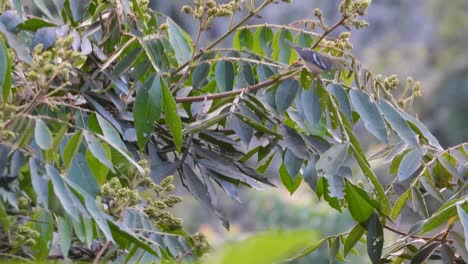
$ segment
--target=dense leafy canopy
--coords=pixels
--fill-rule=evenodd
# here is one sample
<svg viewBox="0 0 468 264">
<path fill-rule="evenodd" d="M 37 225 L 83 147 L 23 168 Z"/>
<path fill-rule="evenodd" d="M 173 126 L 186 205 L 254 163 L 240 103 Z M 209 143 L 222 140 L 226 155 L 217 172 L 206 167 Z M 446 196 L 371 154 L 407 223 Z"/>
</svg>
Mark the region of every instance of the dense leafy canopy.
<svg viewBox="0 0 468 264">
<path fill-rule="evenodd" d="M 332 26 L 326 26 L 320 10 L 315 11 L 315 21 L 304 23 L 323 29 L 320 34 L 297 27 L 277 25 L 242 25 L 274 1 L 266 0 L 256 7 L 255 1 L 233 1 L 227 4 L 198 0 L 182 9 L 199 21 L 199 30 L 194 40 L 168 16 L 147 8 L 147 2 L 142 0 L 90 1 L 34 1 L 25 9 L 20 1 L 11 1 L 11 6 L 0 14 L 0 220 L 1 252 L 8 252 L 5 256 L 41 260 L 50 258 L 97 259 L 134 262 L 194 260 L 208 251 L 209 245 L 202 234 L 191 235 L 184 231 L 180 220 L 167 211 L 182 200 L 172 194 L 174 178 L 229 228 L 229 220 L 218 203 L 218 194 L 223 191 L 232 199 L 239 200 L 237 189 L 243 186 L 259 189 L 266 185 L 283 184 L 291 194 L 304 182 L 334 209 L 349 210 L 357 225 L 349 232 L 319 239 L 314 232 L 266 233 L 214 255 L 207 263 L 234 263 L 232 258 L 251 258 L 258 263 L 270 263 L 274 260 L 308 255 L 327 240 L 332 260 L 342 260 L 359 243 L 365 243 L 372 263 L 390 262 L 401 263 L 405 258 L 419 264 L 429 258 L 468 260 L 465 238 L 468 231 L 466 188 L 468 145 L 464 144 L 444 150 L 425 126 L 404 109 L 420 92 L 420 84 L 409 79 L 403 97 L 397 97 L 398 78 L 375 75 L 364 68 L 352 55 L 348 31 L 334 38 L 327 35 L 341 27 L 359 29 L 367 24 L 359 17 L 364 15 L 370 1 L 344 0 L 340 7 L 342 18 Z M 297 56 L 286 40 L 351 60 L 353 69 L 315 77 L 296 62 Z M 247 10 L 246 16 L 205 48 L 199 50 L 199 38 L 217 16 L 232 16 L 241 7 Z M 355 127 L 361 124 L 384 147 L 370 158 L 355 133 Z M 266 173 L 273 163 L 279 163 L 279 181 Z M 384 227 L 402 235 L 390 243 L 384 236 Z M 232 48 L 221 49 L 216 46 L 230 35 L 234 36 Z M 389 171 L 377 173 L 372 159 L 389 165 Z M 413 223 L 409 226 L 397 225 L 398 218 Z M 52 245 L 59 245 L 60 251 L 54 251 Z"/>
</svg>

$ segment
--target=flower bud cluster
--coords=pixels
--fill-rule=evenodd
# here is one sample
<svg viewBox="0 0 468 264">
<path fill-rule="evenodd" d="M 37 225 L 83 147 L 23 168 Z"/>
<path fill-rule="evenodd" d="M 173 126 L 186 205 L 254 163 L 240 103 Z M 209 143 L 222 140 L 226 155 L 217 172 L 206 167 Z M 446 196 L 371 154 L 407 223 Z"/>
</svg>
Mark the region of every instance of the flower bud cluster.
<svg viewBox="0 0 468 264">
<path fill-rule="evenodd" d="M 15 115 L 16 111 L 16 106 L 9 104 L 5 102 L 6 103 L 0 104 L 0 142 L 4 142 L 11 141 L 15 139 L 15 133 L 12 131 L 6 128 L 6 123 L 13 119 Z"/>
<path fill-rule="evenodd" d="M 115 214 L 119 214 L 120 211 L 126 207 L 131 207 L 136 205 L 140 199 L 140 197 L 137 191 L 132 190 L 127 187 L 122 186 L 120 181 L 116 176 L 102 186 L 101 191 L 101 199 L 109 205 L 109 211 Z"/>
<path fill-rule="evenodd" d="M 353 26 L 358 29 L 367 27 L 368 25 L 367 21 L 357 19 L 358 16 L 362 16 L 366 15 L 367 10 L 370 4 L 371 0 L 343 0 L 341 4 L 340 5 L 340 12 L 342 13 L 343 17 L 347 18 L 345 22 L 346 26 Z"/>
<path fill-rule="evenodd" d="M 178 230 L 182 228 L 182 220 L 173 216 L 173 215 L 166 210 L 169 208 L 171 208 L 182 201 L 182 198 L 178 196 L 167 194 L 168 193 L 174 191 L 175 187 L 173 184 L 174 176 L 169 176 L 162 180 L 159 185 L 155 183 L 149 178 L 145 181 L 145 185 L 152 189 L 156 192 L 157 199 L 147 198 L 147 204 L 144 211 L 150 218 L 154 220 L 157 226 L 163 230 L 170 231 Z"/>
<path fill-rule="evenodd" d="M 27 246 L 34 246 L 37 242 L 40 236 L 39 232 L 27 226 L 23 225 L 18 225 L 12 233 L 13 242 L 13 247 L 15 248 Z"/>
<path fill-rule="evenodd" d="M 57 39 L 55 45 L 49 50 L 44 50 L 43 45 L 39 44 L 34 48 L 32 53 L 33 61 L 28 70 L 27 76 L 28 80 L 39 83 L 45 89 L 51 88 L 44 84 L 51 82 L 51 79 L 58 78 L 62 78 L 67 82 L 69 79 L 69 75 L 73 67 L 77 66 L 85 60 L 85 57 L 79 52 L 73 50 L 71 46 L 74 38 L 71 35 L 66 37 Z"/>
<path fill-rule="evenodd" d="M 192 235 L 191 238 L 193 245 L 194 250 L 203 253 L 207 253 L 210 248 L 210 246 L 206 237 L 203 233 L 196 233 Z"/>
<path fill-rule="evenodd" d="M 212 20 L 217 17 L 229 16 L 233 15 L 236 11 L 240 10 L 240 0 L 233 0 L 227 3 L 217 4 L 215 0 L 195 0 L 193 6 L 185 5 L 182 7 L 181 11 L 188 14 L 193 14 L 194 17 L 202 21 L 202 29 L 206 29 Z"/>
</svg>

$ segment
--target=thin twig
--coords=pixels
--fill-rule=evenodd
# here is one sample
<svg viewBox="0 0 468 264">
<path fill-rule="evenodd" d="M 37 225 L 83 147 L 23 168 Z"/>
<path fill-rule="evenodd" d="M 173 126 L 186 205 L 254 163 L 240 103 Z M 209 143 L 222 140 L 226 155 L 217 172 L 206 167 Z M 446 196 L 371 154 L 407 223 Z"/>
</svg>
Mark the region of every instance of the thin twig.
<svg viewBox="0 0 468 264">
<path fill-rule="evenodd" d="M 337 28 L 344 23 L 347 18 L 348 17 L 344 17 L 341 19 L 335 24 L 330 28 L 323 33 L 319 38 L 319 39 L 315 41 L 315 42 L 311 48 L 312 49 L 316 48 L 320 42 L 322 40 L 329 34 Z"/>
<path fill-rule="evenodd" d="M 99 261 L 101 257 L 107 249 L 111 245 L 111 241 L 106 241 L 104 245 L 101 248 L 96 255 L 95 260 L 94 258 L 93 264 L 95 264 L 99 263 Z"/>
<path fill-rule="evenodd" d="M 405 236 L 412 238 L 426 240 L 430 241 L 428 240 L 435 241 L 433 240 L 439 241 L 443 241 L 443 238 L 438 238 L 441 236 L 446 233 L 444 232 L 446 231 L 441 231 L 441 232 L 432 237 L 430 237 L 411 235 L 409 234 L 394 228 L 388 225 L 384 225 L 384 228 L 395 233 L 400 235 Z M 444 240 L 447 241 L 450 243 L 453 242 L 450 240 Z"/>
</svg>

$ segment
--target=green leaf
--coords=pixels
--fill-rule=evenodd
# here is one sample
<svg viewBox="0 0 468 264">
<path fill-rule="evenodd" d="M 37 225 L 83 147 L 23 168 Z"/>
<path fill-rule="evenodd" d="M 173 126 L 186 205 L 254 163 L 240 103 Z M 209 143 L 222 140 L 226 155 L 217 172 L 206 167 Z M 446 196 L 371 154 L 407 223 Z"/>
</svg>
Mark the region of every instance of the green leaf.
<svg viewBox="0 0 468 264">
<path fill-rule="evenodd" d="M 9 95 L 11 87 L 11 67 L 12 67 L 7 48 L 4 43 L 0 39 L 0 97 L 2 97 L 5 103 Z"/>
<path fill-rule="evenodd" d="M 441 225 L 446 222 L 451 218 L 456 216 L 457 214 L 457 206 L 461 204 L 464 209 L 463 203 L 465 198 L 460 198 L 462 199 L 452 200 L 449 201 L 441 207 L 434 213 L 431 216 L 431 217 L 423 221 L 421 227 L 417 230 L 420 230 L 422 234 L 423 233 L 429 232 L 435 229 Z"/>
<path fill-rule="evenodd" d="M 440 242 L 436 242 L 429 245 L 425 246 L 416 253 L 412 259 L 410 264 L 420 264 L 425 263 L 426 260 L 429 259 L 434 252 L 441 244 Z"/>
<path fill-rule="evenodd" d="M 250 29 L 244 28 L 245 29 L 238 30 L 235 35 L 234 38 L 233 44 L 233 48 L 239 50 L 245 49 L 249 50 L 253 50 L 254 44 L 254 35 Z"/>
<path fill-rule="evenodd" d="M 411 150 L 404 155 L 401 161 L 400 165 L 398 169 L 398 179 L 399 181 L 403 181 L 407 179 L 415 173 L 421 165 L 421 163 L 422 155 L 420 150 L 416 148 Z"/>
<path fill-rule="evenodd" d="M 76 22 L 80 21 L 85 13 L 85 11 L 88 7 L 90 2 L 90 0 L 68 0 L 67 2 L 69 3 L 70 9 L 71 10 L 74 21 Z"/>
<path fill-rule="evenodd" d="M 385 124 L 379 110 L 374 102 L 372 102 L 368 95 L 359 90 L 353 89 L 349 91 L 351 102 L 355 109 L 363 120 L 364 124 L 368 131 L 378 138 L 382 143 L 388 144 L 387 132 Z"/>
<path fill-rule="evenodd" d="M 278 60 L 280 62 L 284 64 L 288 64 L 290 63 L 290 59 L 295 58 L 290 55 L 293 54 L 291 46 L 288 44 L 286 40 L 292 41 L 292 35 L 290 31 L 283 29 L 277 32 L 273 41 L 273 45 L 272 46 L 274 51 L 273 52 L 272 56 L 274 60 Z M 294 55 L 295 57 L 295 52 Z"/>
<path fill-rule="evenodd" d="M 292 176 L 289 174 L 283 162 L 280 167 L 279 172 L 281 180 L 283 184 L 290 193 L 292 195 L 297 189 L 300 185 L 302 181 L 302 177 L 300 174 L 296 176 L 297 175 Z"/>
<path fill-rule="evenodd" d="M 326 201 L 328 202 L 331 207 L 341 212 L 342 208 L 341 207 L 340 202 L 337 197 L 332 197 L 330 194 L 329 188 L 329 184 L 327 178 L 323 177 L 320 177 L 317 183 L 317 189 L 316 193 L 319 198 L 323 196 Z"/>
<path fill-rule="evenodd" d="M 334 95 L 338 101 L 340 110 L 347 118 L 349 122 L 352 122 L 352 115 L 350 103 L 348 95 L 342 86 L 337 84 L 333 84 L 329 86 L 328 87 L 328 88 Z"/>
<path fill-rule="evenodd" d="M 111 220 L 108 220 L 107 222 L 109 226 L 111 232 L 116 241 L 125 241 L 130 242 L 134 244 L 155 256 L 159 256 L 155 250 L 151 248 L 151 247 L 129 231 L 122 228 Z"/>
<path fill-rule="evenodd" d="M 298 46 L 304 47 L 308 48 L 311 47 L 313 40 L 312 36 L 311 35 L 301 31 L 295 37 L 296 42 Z"/>
<path fill-rule="evenodd" d="M 165 122 L 167 126 L 168 126 L 173 138 L 175 147 L 180 154 L 180 150 L 181 152 L 183 142 L 182 125 L 180 117 L 177 111 L 176 103 L 169 89 L 163 79 L 160 79 L 160 83 L 162 91 L 163 105 L 163 110 L 165 114 Z M 160 77 L 155 77 L 158 78 Z"/>
<path fill-rule="evenodd" d="M 375 202 L 371 202 L 371 199 L 366 192 L 362 189 L 354 185 L 346 179 L 345 182 L 345 191 L 346 195 L 345 197 L 348 203 L 349 210 L 353 219 L 360 223 L 367 221 L 374 211 L 375 207 Z"/>
<path fill-rule="evenodd" d="M 89 150 L 97 159 L 97 160 L 108 168 L 113 172 L 114 172 L 113 164 L 112 163 L 108 158 L 107 153 L 104 147 L 92 133 L 88 131 L 84 131 L 84 136 Z"/>
<path fill-rule="evenodd" d="M 232 63 L 228 61 L 223 61 L 218 62 L 215 67 L 215 76 L 216 82 L 220 92 L 225 92 L 230 91 L 233 89 L 235 73 L 234 72 L 234 67 Z"/>
<path fill-rule="evenodd" d="M 316 169 L 319 173 L 323 172 L 325 174 L 331 175 L 335 175 L 345 160 L 348 154 L 348 148 L 349 146 L 346 142 L 341 144 L 337 144 L 333 146 L 320 156 L 320 158 L 316 164 Z"/>
<path fill-rule="evenodd" d="M 54 225 L 51 213 L 45 210 L 41 210 L 38 218 L 36 219 L 35 228 L 39 233 L 40 239 L 36 239 L 36 244 L 32 247 L 38 250 L 38 251 L 34 256 L 36 260 L 46 260 L 49 254 L 50 249 L 51 249 L 50 245 L 53 235 Z"/>
<path fill-rule="evenodd" d="M 33 1 L 38 8 L 46 15 L 51 19 L 55 18 L 54 17 L 50 11 L 48 7 L 48 6 L 44 0 L 33 0 Z"/>
<path fill-rule="evenodd" d="M 331 237 L 328 241 L 329 243 L 329 260 L 331 264 L 333 264 L 337 263 L 338 253 L 339 255 L 340 251 L 341 241 L 339 236 L 336 236 L 332 241 Z"/>
<path fill-rule="evenodd" d="M 121 57 L 117 63 L 115 65 L 112 72 L 112 75 L 117 78 L 120 78 L 121 75 L 125 73 L 130 69 L 135 66 L 135 62 L 138 58 L 138 57 L 142 52 L 143 51 L 139 46 L 138 48 L 138 43 L 135 42 L 124 50 L 126 52 L 125 53 L 121 55 Z"/>
<path fill-rule="evenodd" d="M 181 64 L 189 61 L 192 55 L 193 49 L 193 44 L 191 39 L 189 35 L 184 31 L 171 19 L 167 16 L 167 22 L 169 26 L 168 29 L 168 33 L 169 41 L 174 50 L 177 61 Z"/>
<path fill-rule="evenodd" d="M 368 254 L 373 264 L 381 264 L 380 260 L 382 253 L 384 241 L 383 227 L 377 214 L 373 213 L 367 224 L 367 248 Z"/>
<path fill-rule="evenodd" d="M 411 188 L 411 192 L 412 204 L 413 208 L 420 216 L 424 218 L 428 218 L 429 216 L 428 208 L 427 207 L 426 202 L 422 194 L 419 190 L 419 189 L 414 186 Z"/>
<path fill-rule="evenodd" d="M 83 130 L 78 130 L 70 139 L 67 143 L 64 149 L 62 158 L 63 162 L 65 168 L 69 168 L 69 167 L 74 156 L 78 151 L 82 141 L 83 136 L 82 131 Z"/>
<path fill-rule="evenodd" d="M 197 89 L 202 88 L 204 83 L 205 83 L 208 75 L 210 71 L 210 64 L 206 63 L 207 62 L 203 62 L 198 64 L 197 65 L 192 72 L 192 85 L 193 89 Z"/>
<path fill-rule="evenodd" d="M 391 218 L 392 220 L 396 220 L 396 219 L 399 215 L 408 198 L 409 193 L 410 189 L 408 189 L 398 198 L 394 205 L 392 209 Z"/>
<path fill-rule="evenodd" d="M 270 231 L 254 235 L 243 241 L 226 246 L 225 248 L 210 256 L 204 263 L 211 264 L 219 263 L 226 264 L 248 263 L 263 264 L 269 264 L 281 261 L 291 256 L 305 244 L 317 240 L 317 235 L 315 232 L 308 230 L 295 230 L 293 231 Z"/>
<path fill-rule="evenodd" d="M 316 82 L 312 82 L 310 89 L 302 90 L 300 94 L 301 99 L 301 103 L 305 118 L 306 125 L 310 132 L 314 132 L 319 124 L 322 116 L 322 110 L 317 92 Z M 307 86 L 303 88 L 308 88 Z"/>
<path fill-rule="evenodd" d="M 346 257 L 347 254 L 353 249 L 356 244 L 364 234 L 365 230 L 364 226 L 362 224 L 358 223 L 351 231 L 347 237 L 345 242 L 344 245 L 344 256 Z"/>
<path fill-rule="evenodd" d="M 98 182 L 100 186 L 106 182 L 106 178 L 109 172 L 109 168 L 99 161 L 92 153 L 92 152 L 88 150 L 90 149 L 86 150 L 85 158 L 85 162 L 88 168 L 92 174 L 94 180 Z M 111 160 L 112 157 L 110 148 L 106 145 L 101 146 L 103 147 L 107 159 Z M 86 166 L 86 165 L 80 164 L 81 165 Z M 76 164 L 74 164 L 75 166 L 76 168 Z M 76 163 L 77 161 L 73 162 Z"/>
<path fill-rule="evenodd" d="M 431 145 L 439 149 L 440 150 L 444 150 L 438 141 L 432 134 L 426 126 L 414 117 L 406 113 L 399 111 L 401 112 L 399 112 L 402 116 L 409 124 L 414 126 L 413 129 L 425 138 L 426 138 Z"/>
<path fill-rule="evenodd" d="M 468 236 L 468 215 L 463 207 L 459 205 L 457 205 L 457 211 L 460 221 L 461 225 L 463 226 L 465 239 L 465 247 L 468 251 L 468 240 L 466 239 Z"/>
<path fill-rule="evenodd" d="M 320 247 L 323 243 L 329 239 L 330 238 L 326 237 L 315 242 L 302 251 L 297 255 L 290 259 L 288 260 L 294 260 L 299 259 L 308 255 L 313 252 Z"/>
<path fill-rule="evenodd" d="M 40 28 L 45 27 L 55 27 L 56 25 L 52 23 L 46 21 L 39 18 L 31 18 L 17 25 L 17 28 L 23 30 L 35 31 Z"/>
<path fill-rule="evenodd" d="M 74 182 L 85 190 L 90 195 L 95 198 L 100 191 L 99 186 L 103 184 L 106 180 L 106 176 L 108 172 L 108 168 L 104 166 L 91 155 L 88 155 L 89 151 L 86 152 L 87 160 L 81 152 L 75 155 L 72 161 L 70 168 L 67 173 L 67 177 L 70 181 Z M 107 147 L 106 152 L 107 150 L 110 155 L 110 151 Z M 98 166 L 98 168 L 91 169 L 95 166 Z"/>
<path fill-rule="evenodd" d="M 294 153 L 294 155 L 300 158 L 305 160 L 309 159 L 309 155 L 307 147 L 303 139 L 298 132 L 294 129 L 286 125 L 282 125 L 279 131 L 281 135 L 282 135 L 288 149 Z"/>
<path fill-rule="evenodd" d="M 4 232 L 9 232 L 10 230 L 11 225 L 11 221 L 6 211 L 4 206 L 3 201 L 0 201 L 0 223 Z"/>
<path fill-rule="evenodd" d="M 254 52 L 260 55 L 265 55 L 269 53 L 269 49 L 268 44 L 272 41 L 274 36 L 273 31 L 269 27 L 263 26 L 258 28 L 257 29 L 255 35 L 254 48 Z"/>
<path fill-rule="evenodd" d="M 112 125 L 110 121 L 106 120 L 104 117 L 99 114 L 96 114 L 96 118 L 103 135 L 106 139 L 106 142 L 110 142 L 114 143 L 112 144 L 117 146 L 124 151 L 128 151 L 126 146 L 122 140 L 120 135 L 116 128 Z"/>
<path fill-rule="evenodd" d="M 354 141 L 351 146 L 351 149 L 360 167 L 364 174 L 371 182 L 375 189 L 378 200 L 380 203 L 380 210 L 385 216 L 389 216 L 391 212 L 390 202 L 385 192 L 383 187 L 379 181 L 377 177 L 370 167 L 366 160 L 364 155 L 362 155 L 360 151 L 356 149 L 361 149 L 360 144 L 358 148 L 354 146 L 354 144 L 359 144 L 359 141 Z M 347 129 L 348 135 L 349 134 L 350 130 Z"/>
<path fill-rule="evenodd" d="M 66 186 L 61 175 L 59 173 L 55 168 L 48 164 L 45 167 L 47 174 L 52 181 L 55 196 L 56 195 L 65 211 L 72 217 L 78 220 L 79 214 L 77 207 L 71 197 L 73 195 L 70 191 Z"/>
<path fill-rule="evenodd" d="M 378 104 L 379 108 L 383 115 L 385 119 L 401 138 L 410 146 L 415 148 L 419 148 L 419 144 L 416 135 L 406 122 L 398 111 L 391 105 L 385 100 L 381 98 Z"/>
<path fill-rule="evenodd" d="M 45 123 L 41 120 L 37 119 L 35 124 L 34 137 L 37 144 L 41 149 L 46 150 L 50 149 L 52 146 L 52 134 Z"/>
<path fill-rule="evenodd" d="M 251 118 L 246 115 L 240 113 L 238 112 L 233 113 L 243 122 L 256 130 L 264 133 L 270 135 L 276 136 L 281 138 L 282 136 L 281 134 L 267 127 Z"/>
<path fill-rule="evenodd" d="M 57 222 L 58 234 L 58 238 L 61 251 L 64 258 L 68 258 L 68 252 L 71 246 L 71 244 L 73 237 L 73 226 L 71 220 L 68 216 L 63 217 L 58 217 Z"/>
<path fill-rule="evenodd" d="M 297 80 L 293 79 L 290 79 L 283 81 L 276 90 L 275 97 L 275 102 L 276 110 L 281 114 L 285 112 L 289 107 L 292 103 L 299 89 L 299 83 Z"/>
<path fill-rule="evenodd" d="M 140 149 L 143 149 L 154 131 L 154 123 L 160 118 L 162 107 L 162 89 L 161 78 L 156 75 L 149 78 L 137 91 L 133 109 L 134 124 L 137 136 L 137 139 Z"/>
<path fill-rule="evenodd" d="M 296 176 L 299 172 L 301 168 L 304 161 L 301 159 L 295 156 L 293 152 L 288 149 L 286 149 L 284 153 L 284 155 L 283 162 L 289 175 L 291 176 L 293 181 L 294 181 Z"/>
</svg>

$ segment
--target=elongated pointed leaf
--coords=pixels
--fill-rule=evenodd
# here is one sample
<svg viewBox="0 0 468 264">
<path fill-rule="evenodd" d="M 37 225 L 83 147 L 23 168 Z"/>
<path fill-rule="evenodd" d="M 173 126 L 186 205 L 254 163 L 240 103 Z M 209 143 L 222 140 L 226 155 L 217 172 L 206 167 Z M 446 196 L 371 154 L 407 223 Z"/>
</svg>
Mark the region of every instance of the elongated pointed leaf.
<svg viewBox="0 0 468 264">
<path fill-rule="evenodd" d="M 384 99 L 380 99 L 378 104 L 379 108 L 383 115 L 385 119 L 396 132 L 409 146 L 417 148 L 420 147 L 415 133 L 409 126 L 398 111 L 385 100 Z"/>
<path fill-rule="evenodd" d="M 465 210 L 464 208 L 459 205 L 457 205 L 457 212 L 460 219 L 460 223 L 462 224 L 464 230 L 465 240 L 465 247 L 468 251 L 468 239 L 466 239 L 468 236 L 468 215 Z"/>
<path fill-rule="evenodd" d="M 228 61 L 220 61 L 216 64 L 215 69 L 215 74 L 216 82 L 220 92 L 225 92 L 233 90 L 235 73 L 234 71 L 234 67 L 232 63 Z"/>
<path fill-rule="evenodd" d="M 295 98 L 299 88 L 299 83 L 297 80 L 293 79 L 288 79 L 280 84 L 276 91 L 275 96 L 275 102 L 276 110 L 280 113 L 284 113 L 289 107 L 292 103 L 294 99 Z"/>
<path fill-rule="evenodd" d="M 316 83 L 314 82 L 311 87 L 307 90 L 302 90 L 300 94 L 301 98 L 301 103 L 305 118 L 306 124 L 310 131 L 314 131 L 319 123 L 322 115 L 322 111 L 318 95 L 316 89 Z"/>
<path fill-rule="evenodd" d="M 363 121 L 368 131 L 378 138 L 382 143 L 388 144 L 387 132 L 385 124 L 380 112 L 375 103 L 371 101 L 368 95 L 359 90 L 354 89 L 349 92 L 352 104 L 355 110 L 356 110 Z"/>
<path fill-rule="evenodd" d="M 347 237 L 345 242 L 344 245 L 344 251 L 343 253 L 345 257 L 354 247 L 359 240 L 360 240 L 363 235 L 365 231 L 365 229 L 363 225 L 359 223 L 351 230 L 351 231 Z"/>
<path fill-rule="evenodd" d="M 41 149 L 46 150 L 50 149 L 52 146 L 52 134 L 47 126 L 42 120 L 38 119 L 36 122 L 34 133 L 34 137 L 37 144 Z"/>
<path fill-rule="evenodd" d="M 168 29 L 168 33 L 169 41 L 174 50 L 177 61 L 181 64 L 187 62 L 191 57 L 193 50 L 193 44 L 189 35 L 184 31 L 171 19 L 167 16 L 167 22 L 169 26 Z"/>
<path fill-rule="evenodd" d="M 154 129 L 154 124 L 160 117 L 162 109 L 162 89 L 161 78 L 156 75 L 149 78 L 137 91 L 133 109 L 134 123 L 136 131 L 139 148 L 143 149 L 151 136 Z"/>
<path fill-rule="evenodd" d="M 421 153 L 419 149 L 413 149 L 404 155 L 399 166 L 398 171 L 398 179 L 399 181 L 403 181 L 407 179 L 417 171 L 417 170 L 421 165 L 421 161 L 422 157 Z"/>
<path fill-rule="evenodd" d="M 114 171 L 113 165 L 111 161 L 108 158 L 105 150 L 101 143 L 98 140 L 93 134 L 87 131 L 84 131 L 84 137 L 87 144 L 88 148 L 95 158 L 96 158 L 104 165 L 112 171 Z"/>
<path fill-rule="evenodd" d="M 165 116 L 165 122 L 167 126 L 168 126 L 173 138 L 175 147 L 179 153 L 182 148 L 183 141 L 182 126 L 181 119 L 177 111 L 176 103 L 169 89 L 163 79 L 160 79 L 160 83 L 162 91 L 163 105 L 163 109 Z M 160 77 L 155 77 L 158 78 Z"/>
<path fill-rule="evenodd" d="M 83 130 L 78 130 L 70 139 L 67 143 L 64 149 L 62 158 L 64 165 L 65 168 L 69 168 L 69 167 L 74 156 L 77 153 L 82 141 L 83 136 L 82 131 Z"/>
<path fill-rule="evenodd" d="M 11 63 L 10 59 L 8 55 L 7 49 L 3 41 L 0 41 L 0 97 L 2 97 L 4 102 L 5 101 L 6 101 L 9 95 L 11 86 Z"/>
<path fill-rule="evenodd" d="M 412 259 L 410 264 L 420 264 L 425 263 L 425 262 L 434 252 L 441 244 L 442 243 L 436 242 L 426 246 L 416 253 Z"/>
<path fill-rule="evenodd" d="M 316 168 L 319 173 L 322 172 L 326 174 L 332 175 L 336 174 L 348 155 L 348 149 L 349 145 L 344 143 L 342 144 L 337 144 L 333 146 L 320 156 L 320 159 L 317 161 Z"/>
<path fill-rule="evenodd" d="M 273 40 L 274 34 L 273 36 L 273 31 L 268 27 L 264 26 L 257 28 L 255 35 L 254 48 L 254 52 L 261 55 L 264 55 L 269 53 L 269 43 Z"/>
<path fill-rule="evenodd" d="M 367 193 L 347 180 L 346 179 L 345 190 L 346 195 L 345 197 L 348 203 L 349 210 L 354 220 L 360 223 L 367 221 L 374 211 L 375 205 L 371 203 L 371 200 Z"/>
<path fill-rule="evenodd" d="M 368 254 L 373 264 L 381 264 L 380 260 L 382 253 L 384 241 L 383 227 L 377 214 L 374 213 L 369 220 L 367 224 L 367 248 Z"/>
<path fill-rule="evenodd" d="M 79 215 L 78 209 L 73 200 L 71 196 L 74 195 L 66 186 L 61 175 L 59 173 L 55 168 L 47 164 L 45 168 L 47 172 L 47 174 L 50 178 L 52 180 L 54 192 L 58 199 L 59 199 L 60 203 L 64 209 L 69 215 L 75 219 L 78 219 Z"/>
<path fill-rule="evenodd" d="M 234 36 L 233 47 L 234 48 L 238 50 L 246 49 L 248 50 L 252 50 L 254 46 L 254 35 L 250 29 L 244 28 L 245 29 L 238 30 Z"/>
</svg>

